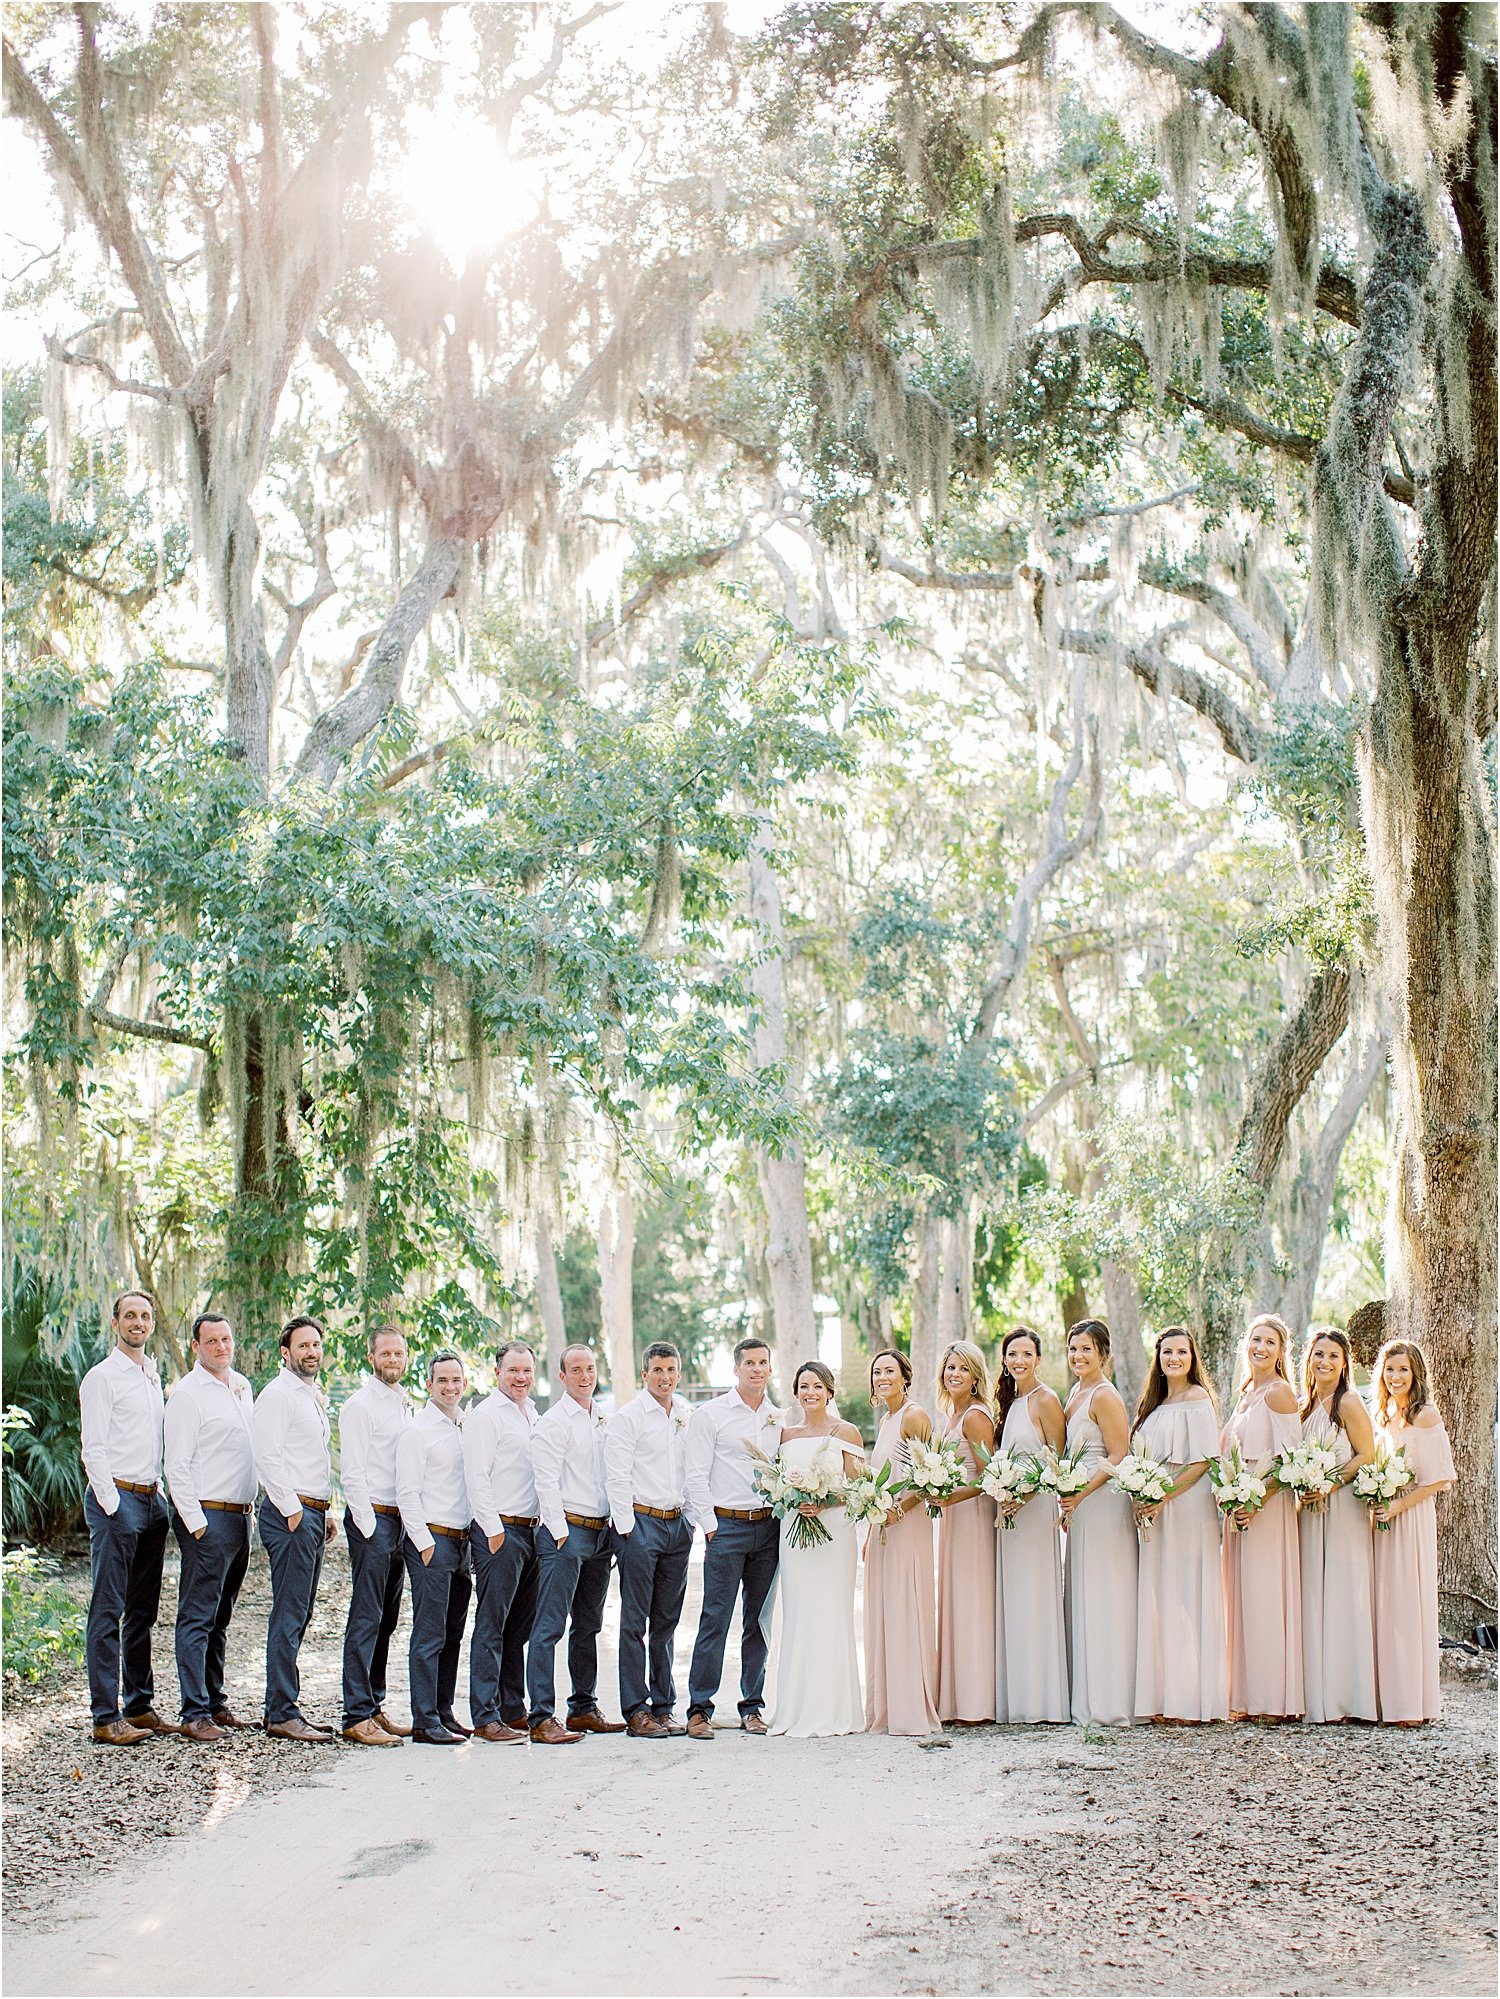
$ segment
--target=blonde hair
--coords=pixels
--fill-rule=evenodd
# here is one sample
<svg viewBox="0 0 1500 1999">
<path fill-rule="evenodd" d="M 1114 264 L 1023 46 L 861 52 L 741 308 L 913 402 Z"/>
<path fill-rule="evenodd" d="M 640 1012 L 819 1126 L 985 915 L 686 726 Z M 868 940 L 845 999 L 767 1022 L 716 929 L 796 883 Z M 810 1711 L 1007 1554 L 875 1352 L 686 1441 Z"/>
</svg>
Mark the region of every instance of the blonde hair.
<svg viewBox="0 0 1500 1999">
<path fill-rule="evenodd" d="M 1291 1373 L 1291 1333 L 1283 1319 L 1273 1313 L 1262 1313 L 1252 1319 L 1239 1346 L 1236 1365 L 1235 1395 L 1239 1394 L 1251 1377 L 1251 1369 L 1248 1357 L 1248 1340 L 1258 1328 L 1268 1327 L 1278 1334 L 1279 1347 L 1274 1370 L 1295 1391 Z"/>
<path fill-rule="evenodd" d="M 992 1386 L 988 1366 L 980 1348 L 969 1340 L 954 1340 L 947 1345 L 940 1356 L 935 1390 L 937 1405 L 948 1416 L 954 1412 L 955 1404 L 944 1383 L 943 1377 L 949 1358 L 956 1356 L 962 1361 L 974 1380 L 974 1399 L 987 1413 L 992 1393 Z"/>
</svg>

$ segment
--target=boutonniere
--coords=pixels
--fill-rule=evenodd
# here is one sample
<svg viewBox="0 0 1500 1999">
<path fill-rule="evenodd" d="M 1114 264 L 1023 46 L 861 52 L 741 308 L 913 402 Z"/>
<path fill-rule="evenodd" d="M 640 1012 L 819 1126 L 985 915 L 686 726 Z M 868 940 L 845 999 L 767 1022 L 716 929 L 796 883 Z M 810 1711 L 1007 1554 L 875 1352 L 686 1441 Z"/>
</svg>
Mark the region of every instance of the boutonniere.
<svg viewBox="0 0 1500 1999">
<path fill-rule="evenodd" d="M 593 1418 L 595 1427 L 601 1429 L 606 1426 L 608 1418 L 604 1413 L 595 1411 Z"/>
<path fill-rule="evenodd" d="M 672 1414 L 672 1424 L 679 1431 L 685 1429 L 688 1419 L 686 1414 L 679 1410 L 674 1410 Z"/>
<path fill-rule="evenodd" d="M 766 1428 L 780 1428 L 780 1418 L 779 1413 L 773 1410 L 768 1410 L 762 1418 L 762 1426 Z"/>
</svg>

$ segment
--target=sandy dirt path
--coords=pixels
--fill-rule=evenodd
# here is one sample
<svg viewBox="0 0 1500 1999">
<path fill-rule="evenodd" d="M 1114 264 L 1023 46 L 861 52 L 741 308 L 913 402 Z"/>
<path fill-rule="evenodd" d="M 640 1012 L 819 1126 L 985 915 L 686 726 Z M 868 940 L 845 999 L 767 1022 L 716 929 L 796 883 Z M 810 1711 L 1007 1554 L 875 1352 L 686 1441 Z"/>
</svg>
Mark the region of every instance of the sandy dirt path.
<svg viewBox="0 0 1500 1999">
<path fill-rule="evenodd" d="M 1495 1988 L 1495 1690 L 1487 1679 L 1448 1687 L 1445 1721 L 1429 1732 L 1282 1729 L 969 1731 L 932 1746 L 865 1736 L 813 1743 L 752 1740 L 727 1726 L 713 1746 L 596 1738 L 569 1749 L 309 1750 L 247 1738 L 208 1753 L 165 1742 L 125 1756 L 82 1746 L 74 1721 L 44 1728 L 33 1709 L 25 1753 L 7 1764 L 7 1809 L 36 1841 L 23 1794 L 27 1772 L 77 1758 L 58 1838 L 86 1825 L 106 1782 L 136 1787 L 111 1799 L 115 1825 L 81 1883 L 78 1865 L 27 1887 L 6 1862 L 27 1920 L 6 1922 L 6 1992 L 24 1994 L 519 1993 L 667 1994 L 1049 1992 L 1491 1993 Z M 337 1632 L 329 1619 L 311 1656 L 312 1710 L 326 1712 Z M 148 1840 L 140 1793 L 159 1787 L 158 1812 L 186 1785 L 171 1839 Z M 696 1573 L 678 1671 L 695 1621 Z M 600 1686 L 612 1707 L 613 1651 Z M 268 1756 L 278 1789 L 256 1781 Z"/>
</svg>

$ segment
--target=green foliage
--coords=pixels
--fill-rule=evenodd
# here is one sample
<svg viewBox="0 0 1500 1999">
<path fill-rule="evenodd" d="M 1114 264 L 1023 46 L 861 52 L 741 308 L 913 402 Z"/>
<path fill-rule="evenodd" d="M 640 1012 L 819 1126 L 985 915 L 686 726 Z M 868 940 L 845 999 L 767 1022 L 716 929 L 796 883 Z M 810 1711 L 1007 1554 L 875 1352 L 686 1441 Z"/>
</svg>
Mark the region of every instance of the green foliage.
<svg viewBox="0 0 1500 1999">
<path fill-rule="evenodd" d="M 3 1553 L 3 1585 L 0 1590 L 3 1619 L 0 1629 L 6 1671 L 29 1683 L 37 1683 L 61 1666 L 79 1664 L 83 1655 L 86 1615 L 62 1582 L 58 1565 L 41 1557 L 30 1546 L 9 1547 Z"/>
<path fill-rule="evenodd" d="M 86 1332 L 83 1314 L 69 1311 L 62 1286 L 26 1263 L 13 1266 L 4 1315 L 3 1357 L 0 1361 L 6 1410 L 3 1521 L 6 1540 L 46 1543 L 78 1524 L 87 1487 L 82 1465 L 79 1390 L 83 1375 L 106 1350 L 98 1336 Z"/>
</svg>

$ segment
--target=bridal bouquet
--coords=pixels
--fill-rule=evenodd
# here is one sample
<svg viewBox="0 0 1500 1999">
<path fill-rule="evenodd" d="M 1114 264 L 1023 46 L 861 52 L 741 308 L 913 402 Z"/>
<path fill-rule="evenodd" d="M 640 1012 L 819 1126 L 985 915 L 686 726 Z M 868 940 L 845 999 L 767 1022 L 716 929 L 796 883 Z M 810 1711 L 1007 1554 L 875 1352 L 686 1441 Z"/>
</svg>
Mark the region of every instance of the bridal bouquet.
<svg viewBox="0 0 1500 1999">
<path fill-rule="evenodd" d="M 1278 1454 L 1275 1472 L 1278 1483 L 1307 1503 L 1317 1505 L 1326 1500 L 1337 1487 L 1339 1464 L 1336 1452 L 1327 1444 L 1305 1440 L 1297 1445 L 1283 1448 Z"/>
<path fill-rule="evenodd" d="M 1060 1499 L 1080 1493 L 1091 1484 L 1096 1470 L 1088 1463 L 1084 1446 L 1080 1444 L 1062 1452 L 1048 1450 L 1042 1463 L 1040 1474 L 1040 1486 Z"/>
<path fill-rule="evenodd" d="M 1414 1482 L 1415 1472 L 1403 1448 L 1392 1448 L 1386 1438 L 1377 1439 L 1374 1459 L 1361 1468 L 1352 1482 L 1352 1490 L 1371 1510 L 1392 1500 Z M 1373 1520 L 1376 1530 L 1384 1531 L 1391 1525 L 1390 1521 Z"/>
<path fill-rule="evenodd" d="M 889 1460 L 877 1471 L 868 1469 L 847 1480 L 844 1487 L 843 1504 L 847 1517 L 854 1522 L 867 1522 L 872 1532 L 877 1530 L 884 1541 L 890 1519 L 901 1496 L 901 1485 L 893 1476 L 893 1464 Z"/>
<path fill-rule="evenodd" d="M 940 1510 L 938 1502 L 974 1481 L 956 1442 L 926 1443 L 913 1439 L 906 1445 L 909 1467 L 902 1489 L 914 1492 L 926 1502 L 929 1515 L 936 1518 Z"/>
<path fill-rule="evenodd" d="M 752 1474 L 756 1489 L 778 1520 L 789 1521 L 788 1544 L 793 1549 L 804 1549 L 832 1539 L 827 1528 L 818 1517 L 801 1514 L 800 1507 L 806 1503 L 821 1505 L 841 1498 L 844 1484 L 840 1459 L 830 1464 L 821 1452 L 808 1465 L 768 1459 L 757 1447 L 747 1443 L 745 1447 L 755 1461 Z"/>
<path fill-rule="evenodd" d="M 981 1489 L 999 1504 L 1024 1500 L 1037 1491 L 1042 1481 L 1043 1466 L 1036 1458 L 1028 1454 L 1018 1454 L 1006 1447 L 999 1447 L 984 1457 L 980 1480 Z M 1002 1527 L 1008 1530 L 1014 1526 L 1014 1515 L 1002 1516 Z"/>
<path fill-rule="evenodd" d="M 1123 1457 L 1110 1471 L 1110 1480 L 1133 1504 L 1148 1507 L 1158 1507 L 1176 1489 L 1170 1466 L 1146 1453 L 1134 1452 Z M 1137 1526 L 1141 1540 L 1149 1539 L 1149 1525 L 1143 1522 Z"/>
<path fill-rule="evenodd" d="M 1221 1512 L 1227 1519 L 1238 1511 L 1255 1512 L 1265 1501 L 1268 1489 L 1265 1481 L 1252 1472 L 1245 1464 L 1240 1445 L 1235 1441 L 1227 1453 L 1208 1461 L 1207 1474 Z M 1235 1521 L 1236 1531 L 1243 1531 L 1247 1523 Z"/>
</svg>

